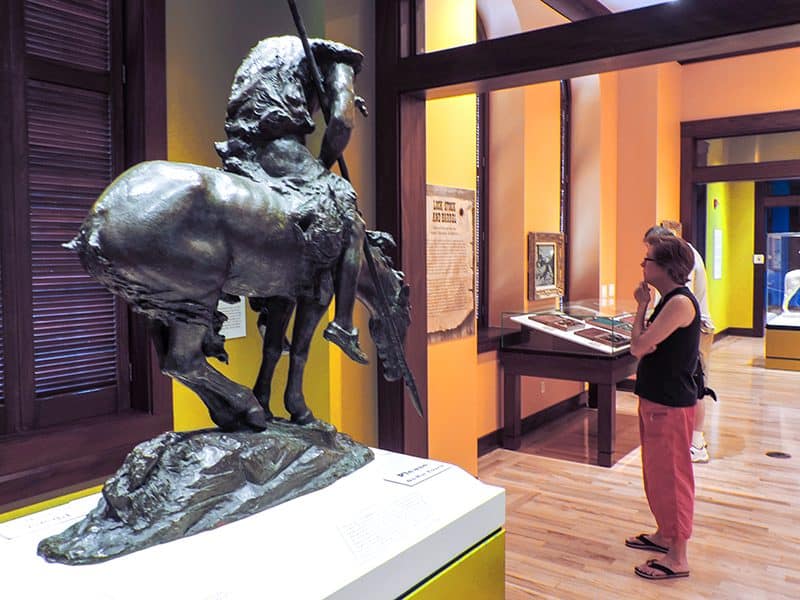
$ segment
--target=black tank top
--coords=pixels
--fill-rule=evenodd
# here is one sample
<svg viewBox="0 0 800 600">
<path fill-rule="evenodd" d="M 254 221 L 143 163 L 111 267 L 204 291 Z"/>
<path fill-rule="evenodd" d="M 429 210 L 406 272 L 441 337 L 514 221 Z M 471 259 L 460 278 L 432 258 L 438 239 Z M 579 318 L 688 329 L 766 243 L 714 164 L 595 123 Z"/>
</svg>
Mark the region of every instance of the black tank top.
<svg viewBox="0 0 800 600">
<path fill-rule="evenodd" d="M 691 407 L 697 402 L 697 391 L 693 376 L 698 358 L 698 352 L 700 332 L 700 310 L 697 300 L 687 287 L 683 286 L 671 291 L 662 298 L 647 322 L 652 323 L 669 300 L 675 295 L 684 295 L 690 299 L 695 309 L 695 317 L 689 326 L 679 328 L 659 344 L 653 352 L 641 358 L 638 366 L 635 393 L 639 396 L 660 404 L 673 407 Z"/>
</svg>

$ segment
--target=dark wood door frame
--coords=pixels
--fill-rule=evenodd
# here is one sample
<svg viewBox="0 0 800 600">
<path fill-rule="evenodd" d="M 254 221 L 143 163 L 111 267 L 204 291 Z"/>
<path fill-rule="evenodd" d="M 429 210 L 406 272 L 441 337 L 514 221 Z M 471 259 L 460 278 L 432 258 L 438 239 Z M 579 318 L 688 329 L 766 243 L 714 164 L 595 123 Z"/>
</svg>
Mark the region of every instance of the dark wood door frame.
<svg viewBox="0 0 800 600">
<path fill-rule="evenodd" d="M 392 234 L 399 244 L 395 260 L 414 287 L 412 292 L 413 320 L 405 345 L 423 400 L 423 406 L 427 407 L 426 271 L 424 228 L 425 178 L 424 99 L 500 89 L 670 61 L 699 59 L 708 56 L 757 51 L 782 45 L 800 45 L 800 4 L 794 0 L 729 0 L 724 3 L 707 2 L 669 3 L 509 36 L 442 51 L 417 53 L 424 3 L 413 0 L 384 0 L 376 3 L 376 180 L 379 186 L 376 210 L 376 227 Z M 379 377 L 379 445 L 384 448 L 426 456 L 428 447 L 427 418 L 419 419 L 407 403 L 401 385 L 385 383 Z"/>
<path fill-rule="evenodd" d="M 704 198 L 698 198 L 695 189 L 698 184 L 725 181 L 756 181 L 754 232 L 754 254 L 764 254 L 766 250 L 766 234 L 765 203 L 768 192 L 766 181 L 787 178 L 800 178 L 800 160 L 788 160 L 759 163 L 712 166 L 697 166 L 698 140 L 800 130 L 800 110 L 792 110 L 686 122 L 681 124 L 681 182 L 680 215 L 685 239 L 703 249 L 705 245 Z M 764 337 L 764 296 L 765 264 L 753 264 L 753 324 L 751 328 L 738 328 L 728 331 L 740 335 Z"/>
</svg>

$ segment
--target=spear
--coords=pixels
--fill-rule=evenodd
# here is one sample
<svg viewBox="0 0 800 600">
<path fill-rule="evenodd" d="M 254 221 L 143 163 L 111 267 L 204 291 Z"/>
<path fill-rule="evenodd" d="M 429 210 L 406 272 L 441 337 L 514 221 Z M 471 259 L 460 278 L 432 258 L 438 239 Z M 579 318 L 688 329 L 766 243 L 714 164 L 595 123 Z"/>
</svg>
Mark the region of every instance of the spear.
<svg viewBox="0 0 800 600">
<path fill-rule="evenodd" d="M 369 242 L 365 235 L 363 245 L 363 250 L 370 273 L 378 293 L 381 305 L 379 309 L 384 322 L 388 324 L 388 330 L 392 341 L 396 349 L 404 381 L 409 390 L 414 408 L 421 418 L 423 413 L 418 391 L 415 381 L 406 360 L 402 343 L 394 321 L 388 309 L 389 303 L 381 281 L 378 276 Z M 305 27 L 294 0 L 287 0 L 307 59 L 312 80 L 326 124 L 330 122 L 330 105 L 323 85 L 321 72 L 311 49 Z M 337 160 L 341 176 L 349 182 L 350 178 L 344 158 L 340 155 Z"/>
</svg>

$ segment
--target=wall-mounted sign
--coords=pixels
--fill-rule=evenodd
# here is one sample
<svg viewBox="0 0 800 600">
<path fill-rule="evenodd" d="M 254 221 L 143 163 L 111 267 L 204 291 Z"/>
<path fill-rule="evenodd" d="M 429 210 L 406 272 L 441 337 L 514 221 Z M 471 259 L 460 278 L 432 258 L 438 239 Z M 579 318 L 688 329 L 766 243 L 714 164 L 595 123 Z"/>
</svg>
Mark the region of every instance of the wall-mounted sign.
<svg viewBox="0 0 800 600">
<path fill-rule="evenodd" d="M 433 185 L 427 185 L 427 329 L 429 341 L 434 342 L 446 339 L 454 339 L 474 334 L 475 328 L 474 278 L 475 268 L 474 237 L 474 191 Z"/>
<path fill-rule="evenodd" d="M 240 297 L 239 303 L 229 303 L 222 301 L 218 302 L 217 310 L 226 315 L 227 319 L 220 330 L 220 334 L 227 339 L 241 338 L 246 336 L 246 302 L 244 297 Z"/>
<path fill-rule="evenodd" d="M 722 229 L 713 229 L 713 279 L 718 280 L 722 279 L 722 271 L 723 235 Z"/>
</svg>

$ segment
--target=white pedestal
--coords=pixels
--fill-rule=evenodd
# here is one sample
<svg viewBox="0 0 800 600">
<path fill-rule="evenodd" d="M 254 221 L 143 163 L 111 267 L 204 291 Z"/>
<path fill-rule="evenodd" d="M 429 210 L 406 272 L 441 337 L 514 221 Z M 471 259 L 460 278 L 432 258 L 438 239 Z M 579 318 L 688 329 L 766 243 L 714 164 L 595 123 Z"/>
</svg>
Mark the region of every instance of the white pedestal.
<svg viewBox="0 0 800 600">
<path fill-rule="evenodd" d="M 97 494 L 52 509 L 0 524 L 0 562 L 3 574 L 3 597 L 17 599 L 98 599 L 187 598 L 207 600 L 271 598 L 296 600 L 327 598 L 368 600 L 397 597 L 502 526 L 505 518 L 505 490 L 484 484 L 456 466 L 441 467 L 442 463 L 376 450 L 376 459 L 367 466 L 323 489 L 218 529 L 151 548 L 96 565 L 74 566 L 47 563 L 35 553 L 39 540 L 60 531 L 81 518 L 97 504 Z M 437 473 L 411 487 L 384 479 L 414 469 L 417 474 L 431 469 Z"/>
</svg>

